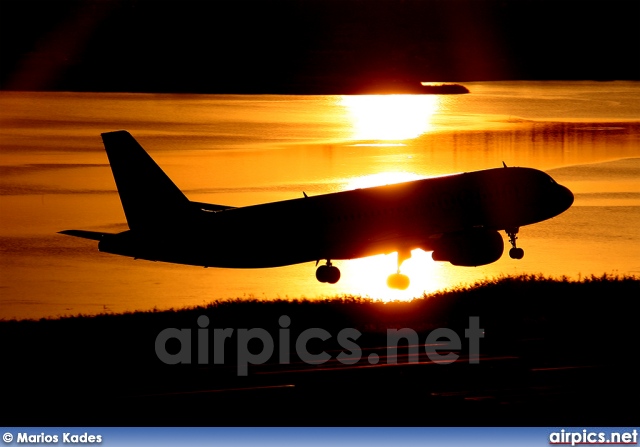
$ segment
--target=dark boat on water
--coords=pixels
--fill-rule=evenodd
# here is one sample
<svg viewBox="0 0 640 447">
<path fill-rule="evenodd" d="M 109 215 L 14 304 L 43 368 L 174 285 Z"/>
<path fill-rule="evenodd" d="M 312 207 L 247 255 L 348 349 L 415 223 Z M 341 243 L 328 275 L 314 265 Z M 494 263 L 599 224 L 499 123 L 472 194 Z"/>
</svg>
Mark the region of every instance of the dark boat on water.
<svg viewBox="0 0 640 447">
<path fill-rule="evenodd" d="M 421 85 L 423 92 L 421 93 L 432 94 L 464 94 L 469 93 L 469 90 L 464 86 L 460 84 L 452 83 L 422 83 Z"/>
<path fill-rule="evenodd" d="M 348 90 L 347 94 L 438 94 L 442 95 L 445 94 L 449 95 L 454 94 L 465 94 L 470 93 L 466 87 L 460 84 L 454 83 L 413 82 L 399 82 L 395 81 L 382 81 L 363 83 L 358 86 L 354 86 Z"/>
</svg>

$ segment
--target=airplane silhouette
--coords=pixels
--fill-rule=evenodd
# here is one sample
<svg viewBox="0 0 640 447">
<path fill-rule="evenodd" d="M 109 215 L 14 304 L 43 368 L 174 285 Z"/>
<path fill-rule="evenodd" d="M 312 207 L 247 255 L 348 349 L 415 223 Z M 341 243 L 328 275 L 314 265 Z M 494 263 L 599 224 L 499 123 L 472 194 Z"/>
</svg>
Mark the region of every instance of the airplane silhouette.
<svg viewBox="0 0 640 447">
<path fill-rule="evenodd" d="M 515 245 L 520 227 L 549 219 L 562 213 L 572 205 L 574 198 L 569 189 L 556 183 L 548 174 L 532 168 L 504 167 L 314 196 L 304 193 L 301 198 L 238 208 L 190 201 L 127 131 L 103 132 L 102 137 L 129 228 L 118 234 L 80 230 L 64 230 L 61 234 L 97 240 L 99 251 L 141 259 L 208 267 L 237 268 L 264 268 L 327 260 L 315 270 L 319 282 L 336 283 L 340 278 L 340 270 L 332 264 L 332 260 L 343 260 L 398 252 L 397 272 L 390 275 L 387 282 L 391 288 L 407 289 L 410 278 L 400 273 L 400 267 L 416 247 L 431 252 L 435 261 L 447 261 L 456 266 L 479 266 L 497 261 L 503 255 L 504 243 L 499 231 L 504 230 L 512 247 L 509 251 L 510 258 L 521 259 L 525 251 Z"/>
</svg>

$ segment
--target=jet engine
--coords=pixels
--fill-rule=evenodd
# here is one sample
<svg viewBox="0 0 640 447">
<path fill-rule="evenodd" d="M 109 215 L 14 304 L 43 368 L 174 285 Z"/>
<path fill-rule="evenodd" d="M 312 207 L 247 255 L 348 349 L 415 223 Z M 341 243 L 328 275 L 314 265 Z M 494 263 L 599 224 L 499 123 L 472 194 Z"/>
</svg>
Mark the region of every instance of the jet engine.
<svg viewBox="0 0 640 447">
<path fill-rule="evenodd" d="M 433 260 L 438 261 L 447 261 L 456 266 L 478 266 L 492 263 L 498 260 L 502 255 L 504 248 L 504 243 L 502 237 L 497 231 L 487 230 L 475 230 L 453 233 L 449 233 L 442 236 L 435 245 L 432 255 Z"/>
</svg>

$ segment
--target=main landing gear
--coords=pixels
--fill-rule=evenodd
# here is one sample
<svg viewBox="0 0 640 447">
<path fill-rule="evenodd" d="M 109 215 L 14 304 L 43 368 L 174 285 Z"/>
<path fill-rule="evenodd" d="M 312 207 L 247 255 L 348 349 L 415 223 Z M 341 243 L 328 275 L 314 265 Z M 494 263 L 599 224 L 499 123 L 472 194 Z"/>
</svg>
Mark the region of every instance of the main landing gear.
<svg viewBox="0 0 640 447">
<path fill-rule="evenodd" d="M 513 259 L 522 259 L 524 256 L 524 249 L 516 247 L 517 234 L 520 229 L 517 227 L 504 230 L 509 238 L 509 242 L 511 243 L 512 247 L 509 251 L 509 256 Z"/>
<path fill-rule="evenodd" d="M 341 276 L 340 271 L 338 268 L 332 265 L 330 260 L 327 260 L 326 265 L 322 265 L 316 269 L 316 277 L 319 282 L 326 283 L 334 284 L 338 282 Z"/>
<path fill-rule="evenodd" d="M 387 282 L 388 287 L 394 289 L 402 290 L 406 290 L 409 286 L 410 280 L 408 276 L 400 273 L 400 267 L 403 262 L 411 257 L 411 252 L 408 250 L 398 250 L 398 262 L 397 273 L 392 274 L 388 277 Z"/>
</svg>

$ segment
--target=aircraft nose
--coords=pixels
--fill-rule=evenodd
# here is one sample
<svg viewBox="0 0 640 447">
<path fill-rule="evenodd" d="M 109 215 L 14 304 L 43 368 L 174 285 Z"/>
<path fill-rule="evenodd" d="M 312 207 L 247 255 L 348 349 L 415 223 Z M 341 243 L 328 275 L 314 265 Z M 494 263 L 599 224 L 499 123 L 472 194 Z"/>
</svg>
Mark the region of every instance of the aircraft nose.
<svg viewBox="0 0 640 447">
<path fill-rule="evenodd" d="M 558 191 L 556 196 L 556 200 L 559 210 L 558 208 L 559 213 L 563 212 L 570 208 L 574 201 L 574 196 L 572 192 L 566 187 L 558 184 Z"/>
</svg>

